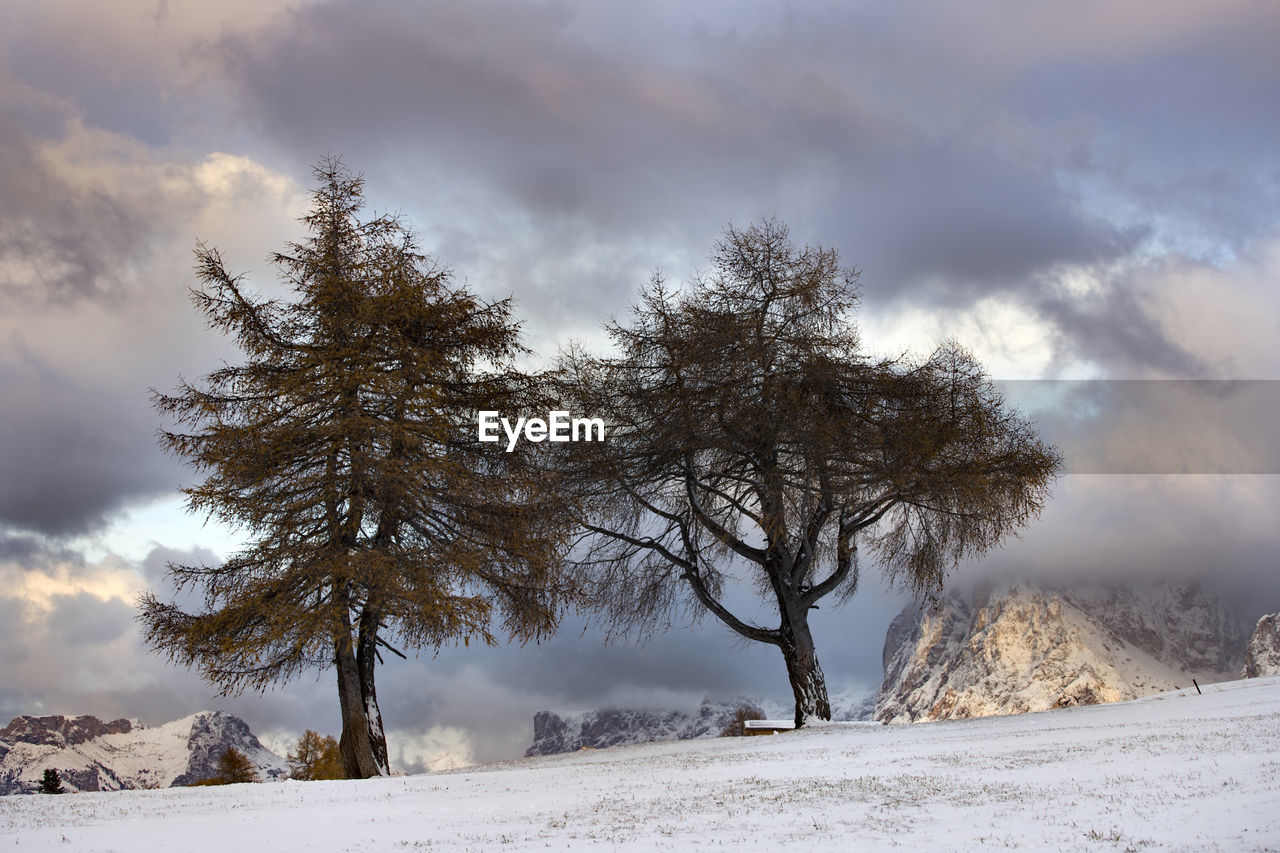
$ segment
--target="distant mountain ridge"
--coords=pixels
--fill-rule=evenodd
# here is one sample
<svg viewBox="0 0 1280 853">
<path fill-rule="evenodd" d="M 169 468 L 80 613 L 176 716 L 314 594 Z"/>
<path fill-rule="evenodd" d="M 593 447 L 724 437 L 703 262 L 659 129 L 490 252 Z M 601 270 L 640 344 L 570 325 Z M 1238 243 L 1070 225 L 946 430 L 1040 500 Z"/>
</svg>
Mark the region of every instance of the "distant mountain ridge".
<svg viewBox="0 0 1280 853">
<path fill-rule="evenodd" d="M 1242 678 L 1249 678 L 1280 674 L 1280 612 L 1262 616 L 1257 623 L 1247 648 L 1244 665 L 1240 674 Z"/>
<path fill-rule="evenodd" d="M 91 791 L 184 786 L 215 775 L 217 761 L 229 746 L 244 752 L 263 781 L 283 778 L 289 769 L 285 760 L 262 745 L 243 720 L 222 711 L 202 712 L 152 728 L 124 718 L 105 723 L 91 715 L 68 717 L 57 715 L 17 717 L 0 731 L 0 795 L 35 793 L 45 769 L 56 769 L 67 791 Z"/>
<path fill-rule="evenodd" d="M 793 711 L 779 701 L 747 697 L 726 701 L 714 700 L 708 697 L 692 713 L 682 710 L 605 708 L 575 713 L 538 712 L 534 719 L 534 739 L 525 756 L 548 755 L 577 751 L 584 748 L 599 749 L 622 745 L 718 736 L 734 719 L 739 708 L 753 707 L 767 717 L 791 719 Z M 853 689 L 830 697 L 835 720 L 864 720 L 870 717 L 876 695 L 874 691 Z"/>
<path fill-rule="evenodd" d="M 884 654 L 885 677 L 875 705 L 874 719 L 885 722 L 908 722 L 1016 713 L 1131 699 L 1188 685 L 1194 677 L 1202 682 L 1234 679 L 1241 668 L 1247 634 L 1237 614 L 1219 597 L 1194 584 L 1162 583 L 1149 588 L 1096 584 L 1058 588 L 1021 583 L 981 587 L 965 592 L 950 592 L 933 606 L 908 605 L 894 620 L 887 633 Z"/>
</svg>

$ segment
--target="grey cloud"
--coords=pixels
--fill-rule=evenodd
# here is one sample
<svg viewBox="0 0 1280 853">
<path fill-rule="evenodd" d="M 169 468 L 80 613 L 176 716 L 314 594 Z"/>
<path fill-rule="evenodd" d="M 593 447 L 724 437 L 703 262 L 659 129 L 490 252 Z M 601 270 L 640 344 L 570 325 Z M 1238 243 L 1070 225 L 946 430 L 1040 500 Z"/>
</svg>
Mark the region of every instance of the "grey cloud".
<svg viewBox="0 0 1280 853">
<path fill-rule="evenodd" d="M 418 156 L 409 160 L 397 152 L 394 173 L 426 180 L 462 169 L 479 187 L 527 211 L 536 231 L 556 230 L 559 216 L 578 224 L 578 250 L 638 232 L 651 235 L 673 217 L 706 229 L 769 212 L 822 223 L 819 231 L 862 243 L 853 260 L 873 270 L 882 287 L 909 287 L 928 274 L 946 273 L 974 283 L 994 278 L 1001 285 L 1049 261 L 1112 256 L 1131 247 L 1132 238 L 1080 213 L 1056 189 L 1052 171 L 1020 162 L 994 138 L 948 138 L 935 133 L 925 117 L 878 108 L 873 94 L 881 76 L 845 44 L 832 44 L 805 27 L 700 39 L 678 28 L 665 33 L 661 51 L 630 43 L 615 29 L 595 47 L 579 37 L 574 11 L 490 3 L 463 8 L 380 3 L 375 14 L 350 4 L 326 3 L 300 9 L 270 29 L 221 41 L 218 57 L 264 128 L 300 151 L 322 138 L 360 162 L 378 161 L 410 139 Z M 684 246 L 699 260 L 707 245 Z"/>
<path fill-rule="evenodd" d="M 41 146 L 74 144 L 75 110 L 18 83 L 0 66 L 0 239 L 0 385 L 4 415 L 0 420 L 0 525 L 52 534 L 83 532 L 101 525 L 107 514 L 123 505 L 171 490 L 181 480 L 179 470 L 155 449 L 145 381 L 136 376 L 133 354 L 146 346 L 127 326 L 141 321 L 153 296 L 140 287 L 138 271 L 152 263 L 156 244 L 171 236 L 172 218 L 161 214 L 165 205 L 140 187 L 128 194 L 113 193 L 90 182 L 79 184 L 57 170 Z M 97 327 L 118 331 L 100 336 L 123 348 L 106 354 L 87 341 L 46 333 L 58 311 L 95 311 Z M 101 369 L 105 358 L 115 360 L 115 371 Z"/>
<path fill-rule="evenodd" d="M 841 229 L 829 242 L 846 250 L 850 260 L 863 270 L 867 295 L 876 303 L 900 298 L 957 307 L 991 291 L 1031 290 L 1034 273 L 1056 264 L 1092 264 L 1125 256 L 1141 242 L 1141 229 L 1121 229 L 1080 212 L 1057 188 L 1052 174 L 1031 168 L 992 151 L 981 151 L 956 143 L 943 144 L 906 139 L 899 150 L 885 150 L 861 167 L 849 166 L 839 182 L 849 190 L 821 207 L 829 221 L 817 227 L 822 231 Z"/>
<path fill-rule="evenodd" d="M 1280 540 L 1274 525 L 1274 508 L 1280 500 L 1280 485 L 1274 476 L 1076 475 L 1061 479 L 1041 519 L 1000 549 L 964 565 L 952 577 L 957 583 L 982 578 L 1036 578 L 1061 583 L 1104 580 L 1133 583 L 1198 580 L 1208 589 L 1233 599 L 1247 624 L 1280 605 L 1280 576 L 1276 572 Z"/>
<path fill-rule="evenodd" d="M 29 351 L 22 360 L 0 361 L 0 387 L 4 388 L 6 416 L 0 423 L 0 524 L 52 534 L 78 533 L 100 526 L 110 512 L 128 503 L 172 491 L 183 478 L 180 468 L 156 449 L 154 435 L 156 425 L 145 398 L 145 386 L 135 386 L 132 406 L 120 389 L 98 389 L 55 368 Z"/>
<path fill-rule="evenodd" d="M 163 545 L 158 545 L 149 551 L 141 563 L 142 573 L 152 588 L 158 590 L 167 590 L 166 579 L 169 564 L 217 566 L 223 561 L 210 549 L 201 547 L 187 548 L 176 548 Z"/>
<path fill-rule="evenodd" d="M 1057 356 L 1061 362 L 1072 358 L 1100 363 L 1119 374 L 1136 371 L 1141 375 L 1179 376 L 1199 378 L 1210 375 L 1211 367 L 1167 333 L 1147 306 L 1141 303 L 1132 291 L 1109 282 L 1099 293 L 1085 297 L 1067 297 L 1051 286 L 1044 287 L 1028 301 L 1040 315 L 1051 323 L 1056 332 Z"/>
<path fill-rule="evenodd" d="M 316 716 L 309 707 L 317 701 L 304 682 L 286 694 L 273 693 L 268 701 L 257 695 L 221 697 L 194 673 L 177 668 L 143 646 L 132 603 L 118 598 L 103 599 L 87 592 L 52 595 L 46 607 L 14 594 L 15 581 L 28 572 L 47 572 L 54 578 L 61 567 L 74 577 L 90 581 L 106 567 L 87 559 L 81 552 L 31 536 L 0 538 L 0 624 L 6 626 L 0 637 L 0 722 L 27 713 L 93 714 L 103 718 L 135 717 L 150 725 L 161 723 L 205 709 L 224 708 L 245 718 L 256 729 L 285 725 L 300 731 Z M 156 549 L 153 558 L 184 555 L 178 550 Z M 112 563 L 117 571 L 128 566 Z"/>
<path fill-rule="evenodd" d="M 1161 21 L 1148 20 L 1146 38 L 1134 29 L 1125 37 L 1099 32 L 1098 44 L 1026 64 L 1002 93 L 1004 104 L 1047 133 L 1073 139 L 1077 150 L 1061 164 L 1067 180 L 1121 221 L 1143 222 L 1152 232 L 1157 252 L 1181 252 L 1212 261 L 1232 260 L 1241 247 L 1269 232 L 1280 218 L 1280 189 L 1275 148 L 1268 142 L 1280 132 L 1280 117 L 1271 105 L 1280 82 L 1280 65 L 1274 60 L 1274 45 L 1280 36 L 1280 15 L 1265 5 L 1181 3 L 1162 11 Z"/>
<path fill-rule="evenodd" d="M 123 288 L 127 264 L 140 256 L 153 225 L 139 211 L 96 189 L 76 188 L 52 170 L 36 149 L 40 142 L 60 138 L 73 114 L 62 105 L 35 96 L 0 69 L 0 170 L 0 265 L 0 303 L 10 309 L 80 298 L 116 297 Z"/>
<path fill-rule="evenodd" d="M 537 646 L 492 649 L 449 649 L 411 663 L 389 662 L 379 674 L 379 695 L 387 728 L 404 740 L 440 727 L 458 728 L 471 734 L 477 761 L 496 760 L 520 755 L 531 741 L 533 716 L 540 710 L 568 711 L 607 707 L 694 708 L 706 695 L 725 700 L 744 695 L 767 697 L 783 703 L 790 694 L 784 664 L 775 649 L 752 644 L 741 646 L 717 625 L 706 622 L 699 626 L 675 629 L 641 646 L 606 645 L 598 632 L 579 633 L 570 626 L 550 642 Z M 833 616 L 828 646 L 819 649 L 832 689 L 878 682 L 883 631 L 900 605 L 885 607 L 881 617 L 850 631 L 850 622 Z M 872 668 L 849 667 L 850 649 L 855 657 L 864 653 Z M 318 696 L 319 702 L 332 704 L 333 698 L 324 694 L 327 683 Z"/>
<path fill-rule="evenodd" d="M 23 571 L 37 571 L 48 572 L 60 568 L 67 570 L 72 576 L 80 577 L 93 570 L 81 551 L 73 547 L 43 536 L 0 528 L 0 567 L 8 565 Z"/>
<path fill-rule="evenodd" d="M 227 195 L 264 212 L 246 211 L 231 220 L 249 230 L 284 207 L 279 186 L 260 186 L 261 173 L 214 158 L 204 168 L 162 161 L 162 155 L 129 139 L 82 127 L 74 107 L 19 85 L 0 67 L 0 260 L 0 494 L 0 525 L 52 534 L 81 533 L 100 527 L 113 511 L 171 492 L 188 478 L 178 461 L 164 457 L 153 436 L 160 423 L 148 400 L 148 386 L 171 387 L 181 369 L 208 370 L 228 344 L 214 332 L 199 333 L 200 318 L 187 302 L 192 246 L 198 236 L 193 227 Z"/>
<path fill-rule="evenodd" d="M 724 224 L 776 213 L 803 239 L 835 245 L 863 274 L 869 311 L 906 301 L 950 311 L 991 293 L 1015 295 L 1055 326 L 1062 358 L 1081 352 L 1174 376 L 1205 371 L 1122 287 L 1098 305 L 1064 297 L 1043 283 L 1063 266 L 1103 267 L 1179 238 L 1197 245 L 1209 232 L 1196 223 L 1213 218 L 1221 227 L 1211 235 L 1228 252 L 1276 218 L 1275 189 L 1203 158 L 1181 173 L 1175 145 L 1157 146 L 1157 157 L 1135 156 L 1135 136 L 1147 130 L 1177 135 L 1182 111 L 1152 113 L 1153 126 L 1117 120 L 1106 82 L 1081 71 L 1097 50 L 1124 51 L 1078 27 L 1060 38 L 1046 19 L 1025 22 L 1059 44 L 1044 57 L 1012 48 L 998 22 L 951 21 L 973 37 L 963 44 L 911 17 L 795 6 L 787 15 L 734 6 L 731 24 L 673 18 L 645 25 L 578 6 L 533 7 L 492 2 L 462 8 L 387 1 L 371 7 L 332 1 L 298 8 L 268 26 L 223 37 L 206 54 L 233 87 L 253 124 L 294 151 L 309 152 L 319 139 L 370 172 L 372 190 L 407 206 L 445 261 L 491 294 L 515 293 L 540 348 L 595 328 L 601 318 L 622 309 L 656 266 L 678 279 L 699 265 Z M 1120 37 L 1141 47 L 1132 62 L 1135 92 L 1188 49 L 1213 65 L 1200 86 L 1209 99 L 1233 87 L 1250 64 L 1231 54 L 1238 39 L 1256 61 L 1259 38 L 1186 14 L 1166 34 L 1151 35 L 1135 24 Z M 1245 101 L 1233 115 L 1252 169 L 1278 171 Z M 1122 61 L 1107 53 L 1102 64 L 1123 77 Z M 1054 102 L 1073 106 L 1059 121 L 1049 110 Z"/>
<path fill-rule="evenodd" d="M 1030 414 L 1041 437 L 1058 448 L 1064 457 L 1067 474 L 1105 474 L 1280 475 L 1280 440 L 1273 427 L 1280 419 L 1280 380 L 1018 380 L 998 383 L 1009 404 Z"/>
<path fill-rule="evenodd" d="M 57 634 L 59 641 L 71 647 L 86 646 L 109 643 L 125 635 L 130 629 L 135 612 L 132 606 L 118 599 L 105 601 L 89 593 L 79 593 L 72 595 L 56 596 L 48 620 L 50 628 Z"/>
<path fill-rule="evenodd" d="M 27 535 L 17 535 L 0 533 L 0 561 L 25 562 L 37 557 L 43 549 L 42 543 L 34 537 Z"/>
</svg>

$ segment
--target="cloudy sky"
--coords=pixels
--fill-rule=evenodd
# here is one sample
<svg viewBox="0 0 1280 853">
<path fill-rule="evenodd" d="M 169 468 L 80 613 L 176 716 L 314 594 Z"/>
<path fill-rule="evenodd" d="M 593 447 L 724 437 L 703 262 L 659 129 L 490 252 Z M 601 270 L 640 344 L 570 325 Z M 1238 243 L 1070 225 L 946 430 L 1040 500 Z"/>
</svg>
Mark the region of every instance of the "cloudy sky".
<svg viewBox="0 0 1280 853">
<path fill-rule="evenodd" d="M 864 340 L 876 352 L 924 351 L 949 335 L 973 349 L 997 378 L 1280 380 L 1280 109 L 1280 8 L 1254 0 L 1134 2 L 838 3 L 349 2 L 0 0 L 0 719 L 21 713 L 90 713 L 159 722 L 211 706 L 229 708 L 272 737 L 339 728 L 330 673 L 230 701 L 140 648 L 131 602 L 141 589 L 161 588 L 167 560 L 227 556 L 237 535 L 183 514 L 179 492 L 191 473 L 157 449 L 147 391 L 203 374 L 234 353 L 202 325 L 187 301 L 194 241 L 206 240 L 267 293 L 275 287 L 266 255 L 298 236 L 312 164 L 331 151 L 365 174 L 373 207 L 404 213 L 432 252 L 481 294 L 516 297 L 529 345 L 548 358 L 569 338 L 598 342 L 601 319 L 625 310 L 654 267 L 678 280 L 701 264 L 724 225 L 777 215 L 800 241 L 832 245 L 862 271 Z M 563 634 L 542 647 L 445 650 L 385 667 L 379 689 L 399 768 L 515 756 L 529 743 L 533 711 L 608 703 L 683 705 L 709 693 L 787 695 L 783 665 L 766 649 L 745 649 L 710 623 L 671 633 L 643 647 L 611 646 L 571 617 Z M 1243 416 L 1247 406 L 1191 437 L 1244 449 L 1227 468 L 1165 461 L 1144 473 L 1067 475 L 1040 522 L 989 560 L 959 572 L 1213 578 L 1252 618 L 1279 607 L 1276 458 L 1263 446 L 1275 423 Z M 883 628 L 906 599 L 881 587 L 871 566 L 858 601 L 820 616 L 819 649 L 833 689 L 878 683 Z M 1174 419 L 1148 418 L 1118 442 L 1106 432 L 1124 417 L 1101 417 L 1076 430 L 1111 460 L 1156 440 Z"/>
</svg>

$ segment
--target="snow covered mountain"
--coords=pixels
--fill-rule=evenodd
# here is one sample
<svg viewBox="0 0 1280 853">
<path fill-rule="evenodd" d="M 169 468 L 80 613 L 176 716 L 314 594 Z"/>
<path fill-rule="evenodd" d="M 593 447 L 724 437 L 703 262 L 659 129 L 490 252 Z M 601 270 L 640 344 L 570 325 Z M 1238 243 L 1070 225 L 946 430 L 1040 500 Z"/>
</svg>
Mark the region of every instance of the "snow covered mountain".
<svg viewBox="0 0 1280 853">
<path fill-rule="evenodd" d="M 1144 589 L 1098 585 L 1059 589 L 1022 585 L 991 586 L 946 594 L 934 607 L 908 606 L 895 618 L 887 634 L 884 652 L 885 678 L 875 705 L 874 719 L 891 723 L 1007 714 L 1126 700 L 1187 686 L 1193 677 L 1204 683 L 1237 677 L 1246 640 L 1240 620 L 1221 599 L 1192 584 L 1162 584 Z"/>
<path fill-rule="evenodd" d="M 1257 624 L 1246 651 L 1244 667 L 1241 672 L 1241 678 L 1248 678 L 1280 674 L 1280 613 L 1273 613 L 1262 617 Z"/>
<path fill-rule="evenodd" d="M 0 731 L 0 795 L 35 792 L 45 769 L 55 768 L 68 791 L 90 791 L 183 786 L 214 775 L 217 761 L 230 746 L 247 755 L 262 780 L 281 779 L 287 774 L 287 762 L 263 746 L 242 720 L 227 713 L 205 711 L 153 728 L 123 718 L 105 724 L 93 716 L 20 716 Z"/>
<path fill-rule="evenodd" d="M 793 715 L 792 708 L 783 702 L 756 698 L 740 698 L 730 701 L 717 701 L 708 697 L 692 712 L 681 710 L 642 710 L 607 708 L 575 713 L 538 712 L 534 719 L 534 739 L 525 756 L 548 755 L 577 751 L 584 748 L 601 749 L 619 745 L 715 737 L 731 723 L 740 708 L 750 708 L 766 718 L 790 719 Z M 845 721 L 869 719 L 874 704 L 875 692 L 854 687 L 831 696 L 833 719 Z"/>
</svg>

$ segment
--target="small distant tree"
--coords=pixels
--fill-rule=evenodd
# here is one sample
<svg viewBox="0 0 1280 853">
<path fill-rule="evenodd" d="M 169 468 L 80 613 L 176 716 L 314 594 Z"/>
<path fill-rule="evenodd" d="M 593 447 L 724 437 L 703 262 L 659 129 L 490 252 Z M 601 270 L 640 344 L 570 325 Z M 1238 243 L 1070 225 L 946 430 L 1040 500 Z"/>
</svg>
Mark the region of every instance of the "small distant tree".
<svg viewBox="0 0 1280 853">
<path fill-rule="evenodd" d="M 226 780 L 226 784 L 249 783 L 260 781 L 252 764 L 246 755 L 234 747 L 228 747 L 221 756 L 217 766 L 219 776 Z"/>
<path fill-rule="evenodd" d="M 718 737 L 739 737 L 745 735 L 745 722 L 751 720 L 759 720 L 764 719 L 763 711 L 751 705 L 741 705 L 735 712 L 731 722 L 722 729 Z"/>
<path fill-rule="evenodd" d="M 246 755 L 234 747 L 228 747 L 223 753 L 217 762 L 215 775 L 199 781 L 194 784 L 200 786 L 252 783 L 260 781 L 252 764 Z"/>
<path fill-rule="evenodd" d="M 67 792 L 62 785 L 60 777 L 56 769 L 49 768 L 44 771 L 42 780 L 39 785 L 39 792 L 43 794 L 63 794 Z"/>
<path fill-rule="evenodd" d="M 307 781 L 344 778 L 342 760 L 338 740 L 331 735 L 323 737 L 313 730 L 307 729 L 299 739 L 295 748 L 288 756 L 292 779 Z"/>
</svg>

